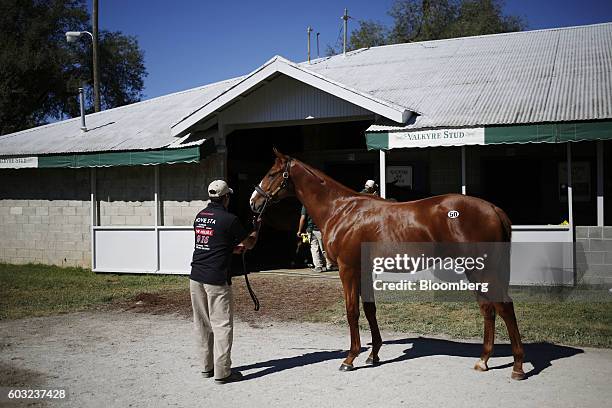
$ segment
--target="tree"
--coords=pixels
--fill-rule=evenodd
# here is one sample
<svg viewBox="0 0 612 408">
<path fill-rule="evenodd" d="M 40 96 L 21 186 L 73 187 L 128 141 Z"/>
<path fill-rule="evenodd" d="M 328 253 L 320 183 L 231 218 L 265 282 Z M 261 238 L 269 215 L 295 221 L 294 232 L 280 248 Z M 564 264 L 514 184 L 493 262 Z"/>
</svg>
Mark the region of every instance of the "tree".
<svg viewBox="0 0 612 408">
<path fill-rule="evenodd" d="M 456 18 L 453 24 L 449 29 L 447 34 L 449 37 L 468 36 L 519 31 L 526 29 L 526 24 L 523 19 L 517 16 L 507 16 L 503 15 L 501 1 L 491 0 L 464 0 L 458 9 Z"/>
<path fill-rule="evenodd" d="M 369 20 L 359 21 L 357 29 L 351 32 L 349 43 L 348 45 L 350 49 L 356 49 L 384 45 L 386 44 L 387 32 L 387 28 L 381 23 Z"/>
<path fill-rule="evenodd" d="M 144 86 L 144 78 L 147 74 L 144 64 L 144 56 L 138 45 L 137 39 L 132 36 L 126 36 L 119 32 L 111 32 L 102 30 L 99 36 L 100 82 L 101 104 L 102 110 L 125 105 L 139 101 L 142 96 L 142 90 Z M 71 89 L 78 89 L 80 83 L 85 82 L 91 83 L 93 76 L 93 62 L 92 49 L 89 42 L 83 41 L 79 51 L 79 61 L 75 66 L 75 70 L 81 74 L 72 80 Z M 79 114 L 78 100 L 72 98 L 66 111 L 71 117 Z M 89 107 L 88 111 L 93 112 L 93 86 L 86 88 L 86 97 Z"/>
<path fill-rule="evenodd" d="M 394 24 L 388 39 L 388 43 L 402 43 L 416 41 L 425 41 L 445 38 L 449 38 L 449 28 L 455 21 L 458 7 L 453 0 L 423 0 L 422 2 L 414 0 L 396 0 L 388 14 L 394 19 Z"/>
<path fill-rule="evenodd" d="M 347 50 L 353 50 L 362 48 L 366 48 L 383 45 L 387 44 L 387 28 L 381 23 L 371 20 L 360 20 L 357 22 L 358 27 L 351 32 L 347 46 Z M 328 56 L 337 54 L 342 52 L 343 48 L 342 39 L 340 36 L 334 46 L 327 45 L 326 52 Z"/>
<path fill-rule="evenodd" d="M 91 85 L 92 69 L 91 41 L 88 37 L 73 43 L 66 43 L 65 32 L 89 30 L 89 15 L 83 0 L 1 0 L 0 5 L 0 112 L 0 135 L 39 125 L 51 120 L 78 115 L 78 88 L 85 82 Z M 143 79 L 147 75 L 143 61 L 143 56 L 136 39 L 117 32 L 100 32 L 101 95 L 104 109 L 137 101 L 142 97 Z M 90 107 L 93 99 L 90 85 L 86 93 Z"/>
<path fill-rule="evenodd" d="M 394 21 L 392 27 L 388 28 L 381 24 L 369 20 L 359 21 L 357 28 L 352 31 L 347 48 L 349 50 L 380 45 L 421 41 L 518 31 L 525 29 L 526 24 L 520 17 L 503 15 L 502 0 L 396 0 L 388 12 Z M 328 46 L 327 51 L 328 56 L 339 53 L 342 48 L 342 43 L 333 47 Z"/>
</svg>

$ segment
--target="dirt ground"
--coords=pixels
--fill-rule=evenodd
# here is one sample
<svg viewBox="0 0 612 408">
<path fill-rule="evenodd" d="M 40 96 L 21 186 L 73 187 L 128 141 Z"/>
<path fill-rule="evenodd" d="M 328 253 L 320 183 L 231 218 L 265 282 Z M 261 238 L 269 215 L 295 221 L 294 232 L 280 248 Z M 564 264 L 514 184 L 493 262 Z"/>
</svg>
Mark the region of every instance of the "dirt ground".
<svg viewBox="0 0 612 408">
<path fill-rule="evenodd" d="M 313 278 L 296 293 L 291 282 L 299 277 L 285 277 L 281 280 L 253 276 L 252 283 L 262 303 L 262 311 L 254 312 L 242 278 L 236 279 L 234 289 L 237 314 L 233 352 L 233 366 L 245 375 L 243 382 L 221 385 L 202 377 L 193 338 L 190 299 L 187 291 L 159 295 L 143 293 L 132 299 L 94 310 L 47 317 L 0 321 L 0 389 L 17 388 L 67 389 L 66 400 L 11 403 L 0 399 L 0 406 L 105 407 L 286 407 L 358 407 L 362 406 L 477 407 L 595 407 L 608 406 L 612 396 L 612 350 L 581 348 L 542 343 L 527 344 L 525 369 L 530 377 L 519 383 L 510 379 L 512 357 L 509 344 L 497 345 L 487 373 L 479 373 L 472 369 L 481 349 L 479 342 L 383 332 L 382 365 L 375 367 L 364 366 L 370 333 L 362 332 L 363 353 L 356 362 L 357 370 L 347 373 L 337 371 L 348 346 L 348 331 L 346 327 L 300 322 L 301 317 L 331 305 L 342 297 L 339 280 L 326 277 Z"/>
<path fill-rule="evenodd" d="M 251 286 L 259 300 L 261 307 L 259 311 L 254 311 L 253 303 L 247 289 L 243 275 L 233 278 L 233 289 L 235 313 L 238 320 L 253 324 L 258 324 L 263 320 L 288 321 L 302 321 L 304 317 L 325 309 L 342 300 L 342 287 L 339 279 L 330 274 L 310 274 L 307 279 L 308 284 L 304 284 L 304 275 L 294 276 L 290 274 L 250 274 L 249 279 Z M 155 315 L 173 313 L 189 319 L 192 315 L 192 310 L 189 292 L 187 288 L 183 291 L 160 294 L 143 293 L 127 301 L 114 303 L 101 310 L 127 310 L 140 313 L 147 313 Z"/>
<path fill-rule="evenodd" d="M 65 388 L 68 394 L 67 400 L 30 404 L 3 404 L 9 406 L 105 407 L 285 407 L 358 407 L 362 406 L 477 407 L 599 407 L 608 406 L 611 398 L 612 349 L 583 349 L 546 344 L 530 344 L 526 346 L 528 379 L 519 383 L 510 379 L 511 356 L 509 345 L 498 345 L 488 373 L 475 372 L 472 367 L 480 351 L 480 343 L 384 333 L 385 345 L 381 351 L 382 366 L 364 367 L 365 353 L 357 360 L 357 370 L 347 373 L 337 371 L 348 341 L 346 328 L 312 323 L 287 323 L 262 320 L 259 325 L 236 322 L 232 364 L 246 376 L 240 383 L 220 385 L 202 377 L 193 341 L 191 320 L 178 315 L 156 315 L 126 311 L 99 311 L 74 313 L 46 318 L 33 318 L 1 322 L 0 383 L 5 387 L 32 388 Z M 367 344 L 367 333 L 362 333 L 363 345 Z"/>
</svg>

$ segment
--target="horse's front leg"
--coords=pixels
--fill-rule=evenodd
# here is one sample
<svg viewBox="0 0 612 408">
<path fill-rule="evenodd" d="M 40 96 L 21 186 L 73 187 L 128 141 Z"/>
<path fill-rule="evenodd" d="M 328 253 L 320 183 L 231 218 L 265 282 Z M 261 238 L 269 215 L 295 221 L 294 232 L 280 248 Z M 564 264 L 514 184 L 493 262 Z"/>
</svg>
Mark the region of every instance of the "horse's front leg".
<svg viewBox="0 0 612 408">
<path fill-rule="evenodd" d="M 358 273 L 352 273 L 355 271 L 350 271 L 345 268 L 341 268 L 340 276 L 341 276 L 344 292 L 345 302 L 348 322 L 350 330 L 351 343 L 348 355 L 340 367 L 340 371 L 350 371 L 354 369 L 353 362 L 355 358 L 359 355 L 361 347 L 358 322 L 360 313 L 359 306 L 359 288 L 360 282 Z"/>
</svg>

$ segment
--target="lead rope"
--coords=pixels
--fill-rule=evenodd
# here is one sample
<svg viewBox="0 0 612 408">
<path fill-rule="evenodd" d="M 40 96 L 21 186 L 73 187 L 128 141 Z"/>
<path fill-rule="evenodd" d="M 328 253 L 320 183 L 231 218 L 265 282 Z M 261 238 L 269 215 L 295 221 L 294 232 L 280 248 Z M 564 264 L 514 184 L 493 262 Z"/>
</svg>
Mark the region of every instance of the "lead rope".
<svg viewBox="0 0 612 408">
<path fill-rule="evenodd" d="M 274 191 L 271 195 L 262 190 L 257 184 L 254 189 L 259 192 L 265 199 L 262 209 L 257 217 L 256 236 L 258 240 L 262 221 L 262 218 L 268 204 L 276 193 L 285 186 L 287 181 L 289 177 L 289 168 L 291 160 L 287 161 L 285 172 L 283 174 L 284 181 L 278 189 Z M 259 312 L 260 308 L 260 303 L 255 293 L 252 289 L 248 278 L 248 274 L 246 264 L 246 251 L 242 253 L 242 259 L 243 269 L 246 285 L 251 298 L 254 304 L 254 310 Z"/>
<path fill-rule="evenodd" d="M 252 289 L 248 278 L 248 273 L 246 267 L 246 262 L 245 258 L 246 252 L 242 252 L 242 258 L 244 274 L 246 285 L 251 298 L 254 304 L 254 309 L 255 311 L 259 311 L 260 307 L 260 303 L 255 293 Z"/>
<path fill-rule="evenodd" d="M 246 265 L 246 250 L 242 254 L 242 259 L 243 269 L 246 285 L 250 296 L 254 304 L 254 310 L 259 312 L 260 308 L 260 303 L 257 297 L 250 284 L 248 277 L 248 273 Z M 269 201 L 266 197 L 263 208 L 258 217 L 257 230 L 256 236 L 259 237 L 259 234 L 261 226 L 261 218 Z"/>
</svg>

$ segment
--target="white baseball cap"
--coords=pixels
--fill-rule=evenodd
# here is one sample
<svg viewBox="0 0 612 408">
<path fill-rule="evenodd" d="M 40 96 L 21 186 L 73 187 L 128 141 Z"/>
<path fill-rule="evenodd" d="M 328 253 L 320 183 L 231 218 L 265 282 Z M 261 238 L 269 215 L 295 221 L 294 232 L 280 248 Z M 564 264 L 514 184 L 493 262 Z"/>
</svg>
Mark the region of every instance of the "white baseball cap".
<svg viewBox="0 0 612 408">
<path fill-rule="evenodd" d="M 371 188 L 375 187 L 376 184 L 374 180 L 367 180 L 365 183 L 365 187 Z"/>
<path fill-rule="evenodd" d="M 233 191 L 224 180 L 215 180 L 208 185 L 208 191 L 209 197 L 221 197 L 227 194 L 232 194 Z"/>
</svg>

